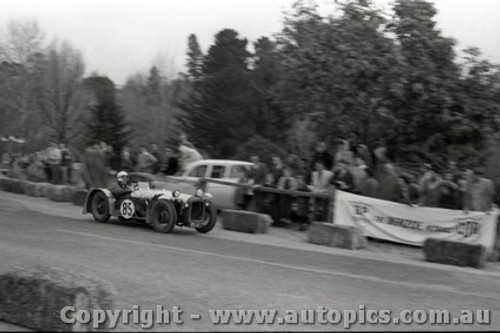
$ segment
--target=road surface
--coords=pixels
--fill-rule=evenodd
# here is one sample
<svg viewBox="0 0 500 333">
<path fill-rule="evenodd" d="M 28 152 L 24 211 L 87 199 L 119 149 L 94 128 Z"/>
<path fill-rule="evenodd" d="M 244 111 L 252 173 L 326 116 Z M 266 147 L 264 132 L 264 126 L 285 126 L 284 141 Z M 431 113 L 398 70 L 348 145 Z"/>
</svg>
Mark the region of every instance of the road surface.
<svg viewBox="0 0 500 333">
<path fill-rule="evenodd" d="M 355 310 L 358 318 L 369 310 L 388 310 L 397 315 L 403 310 L 449 310 L 455 317 L 462 310 L 486 309 L 490 311 L 490 325 L 372 324 L 353 324 L 350 329 L 361 330 L 500 330 L 500 270 L 480 270 L 427 263 L 416 260 L 396 260 L 388 255 L 386 261 L 381 252 L 376 259 L 373 253 L 335 249 L 307 244 L 297 244 L 297 249 L 279 243 L 265 245 L 262 241 L 240 241 L 241 237 L 269 240 L 266 236 L 240 234 L 217 229 L 205 236 L 188 229 L 176 229 L 171 235 L 160 234 L 143 225 L 112 221 L 105 224 L 94 222 L 90 216 L 78 216 L 80 208 L 66 204 L 50 204 L 49 209 L 41 209 L 46 199 L 37 199 L 37 206 L 23 196 L 0 192 L 0 274 L 17 267 L 26 267 L 41 264 L 97 276 L 112 282 L 117 287 L 117 308 L 131 308 L 138 305 L 143 309 L 156 309 L 158 304 L 169 310 L 176 306 L 183 310 L 181 324 L 157 325 L 150 330 L 212 331 L 299 330 L 345 330 L 342 324 L 277 324 L 261 325 L 254 322 L 247 325 L 214 325 L 210 319 L 209 310 L 230 309 L 276 310 L 284 315 L 286 310 L 328 309 Z M 123 326 L 119 329 L 140 329 L 140 326 Z M 202 318 L 191 319 L 192 314 Z"/>
</svg>

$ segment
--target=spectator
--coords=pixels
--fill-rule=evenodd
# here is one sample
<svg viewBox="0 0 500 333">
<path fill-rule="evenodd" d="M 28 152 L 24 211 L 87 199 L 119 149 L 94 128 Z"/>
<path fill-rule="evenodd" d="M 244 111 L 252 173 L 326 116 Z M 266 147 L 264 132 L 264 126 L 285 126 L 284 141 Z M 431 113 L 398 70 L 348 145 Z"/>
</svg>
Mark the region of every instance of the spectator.
<svg viewBox="0 0 500 333">
<path fill-rule="evenodd" d="M 280 157 L 276 156 L 275 155 L 272 159 L 272 165 L 270 171 L 273 175 L 273 179 L 275 180 L 273 187 L 277 187 L 277 182 L 284 174 L 284 165 Z"/>
<path fill-rule="evenodd" d="M 110 168 L 112 164 L 112 156 L 113 150 L 112 146 L 106 144 L 106 142 L 102 141 L 101 143 L 100 141 L 100 146 L 96 148 L 100 151 L 100 152 L 104 159 L 104 163 L 107 168 Z"/>
<path fill-rule="evenodd" d="M 165 156 L 164 163 L 164 174 L 168 176 L 169 175 L 174 175 L 178 172 L 179 168 L 179 160 L 178 160 L 176 152 L 170 147 L 166 147 L 164 151 L 165 151 L 164 158 Z"/>
<path fill-rule="evenodd" d="M 254 196 L 253 186 L 255 181 L 251 177 L 251 170 L 248 168 L 243 168 L 243 176 L 239 180 L 239 184 L 243 185 L 247 185 L 250 187 L 238 187 L 235 194 L 237 204 L 244 210 L 247 210 L 250 202 L 251 202 Z"/>
<path fill-rule="evenodd" d="M 373 151 L 374 161 L 374 166 L 375 174 L 376 178 L 380 180 L 383 175 L 387 173 L 386 167 L 385 165 L 390 162 L 389 158 L 388 157 L 388 149 L 386 143 L 384 139 L 380 139 L 376 144 L 374 149 Z"/>
<path fill-rule="evenodd" d="M 189 141 L 186 133 L 182 132 L 179 136 L 179 141 L 180 145 L 183 145 L 196 150 L 196 147 Z"/>
<path fill-rule="evenodd" d="M 290 167 L 293 171 L 295 174 L 302 171 L 301 166 L 301 162 L 298 156 L 294 154 L 289 154 L 286 159 L 286 165 Z"/>
<path fill-rule="evenodd" d="M 60 182 L 60 173 L 61 155 L 61 151 L 56 143 L 52 142 L 51 142 L 49 146 L 48 152 L 47 154 L 48 162 L 50 170 L 50 177 L 49 182 L 53 184 L 59 184 Z"/>
<path fill-rule="evenodd" d="M 350 171 L 353 177 L 354 183 L 354 187 L 352 192 L 356 193 L 360 193 L 361 192 L 361 188 L 363 181 L 367 176 L 366 169 L 368 168 L 364 161 L 364 160 L 359 157 L 356 157 L 354 166 L 350 169 Z"/>
<path fill-rule="evenodd" d="M 494 186 L 492 181 L 488 179 L 484 178 L 479 175 L 477 170 L 469 169 L 466 173 L 466 182 L 464 196 L 464 200 L 463 205 L 464 211 L 480 211 L 489 212 L 492 208 L 493 199 L 494 191 Z"/>
<path fill-rule="evenodd" d="M 61 166 L 62 182 L 63 184 L 67 184 L 70 182 L 71 178 L 72 159 L 69 150 L 66 146 L 66 145 L 62 143 L 60 144 L 61 158 Z"/>
<path fill-rule="evenodd" d="M 272 172 L 267 172 L 265 178 L 263 186 L 268 187 L 274 188 L 276 183 L 276 181 Z"/>
<path fill-rule="evenodd" d="M 154 143 L 153 142 L 150 146 L 150 153 L 155 157 L 156 161 L 152 166 L 152 173 L 154 174 L 158 174 L 161 170 L 162 165 L 163 163 L 163 159 L 158 147 L 158 145 Z"/>
<path fill-rule="evenodd" d="M 296 190 L 298 186 L 296 178 L 294 177 L 294 173 L 292 168 L 288 166 L 287 166 L 283 168 L 283 176 L 278 179 L 277 186 L 278 189 L 287 190 Z"/>
<path fill-rule="evenodd" d="M 252 155 L 254 156 L 251 156 L 250 160 L 253 164 L 250 170 L 249 176 L 253 181 L 254 184 L 258 185 L 262 185 L 265 183 L 267 171 L 267 166 L 266 168 L 265 164 L 261 163 L 259 157 L 256 155 Z"/>
<path fill-rule="evenodd" d="M 440 198 L 439 207 L 449 209 L 461 209 L 461 206 L 459 190 L 459 185 L 453 181 L 453 175 L 452 170 L 449 170 L 443 173 L 443 180 L 439 187 L 440 193 Z"/>
<path fill-rule="evenodd" d="M 441 198 L 440 197 L 441 194 L 440 187 L 443 181 L 443 180 L 436 172 L 432 167 L 428 166 L 425 168 L 427 169 L 421 181 L 421 205 L 429 207 L 439 207 Z"/>
<path fill-rule="evenodd" d="M 309 188 L 312 192 L 323 193 L 329 193 L 333 190 L 330 182 L 334 174 L 330 171 L 325 169 L 323 162 L 319 161 L 315 163 L 315 171 L 312 172 L 311 177 L 311 185 Z M 328 210 L 328 201 L 320 198 L 310 198 L 310 204 L 312 208 L 313 220 L 320 219 L 323 217 Z"/>
<path fill-rule="evenodd" d="M 374 170 L 370 168 L 366 168 L 365 171 L 367 175 L 362 182 L 360 188 L 360 194 L 364 196 L 375 198 L 377 198 L 379 194 L 379 183 L 374 176 L 373 171 Z"/>
<path fill-rule="evenodd" d="M 309 211 L 309 207 L 310 197 L 304 197 L 298 196 L 294 201 L 291 206 L 292 214 L 292 221 L 295 222 L 300 223 L 300 231 L 306 230 L 310 224 L 310 220 L 308 217 Z M 307 185 L 306 181 L 306 177 L 302 174 L 297 174 L 296 176 L 297 186 L 296 190 L 299 191 L 309 192 L 310 191 Z"/>
<path fill-rule="evenodd" d="M 420 188 L 423 188 L 426 182 L 431 178 L 434 173 L 433 168 L 430 164 L 423 164 L 421 170 L 421 175 L 418 182 Z"/>
<path fill-rule="evenodd" d="M 317 162 L 321 162 L 327 170 L 331 170 L 333 166 L 333 158 L 331 154 L 327 151 L 326 143 L 324 141 L 320 141 L 316 144 L 315 148 L 315 152 L 312 157 L 311 162 L 311 169 L 314 170 Z"/>
<path fill-rule="evenodd" d="M 153 171 L 153 167 L 157 161 L 157 160 L 152 154 L 147 151 L 146 147 L 142 146 L 141 147 L 141 152 L 138 157 L 138 170 L 139 172 L 152 173 Z"/>
<path fill-rule="evenodd" d="M 330 181 L 333 175 L 331 171 L 325 169 L 325 164 L 321 161 L 317 161 L 315 164 L 315 171 L 312 172 L 311 177 L 311 183 L 309 189 L 314 192 L 326 192 L 330 191 L 331 187 L 330 185 Z"/>
<path fill-rule="evenodd" d="M 124 146 L 121 153 L 120 160 L 120 169 L 126 172 L 133 172 L 134 170 L 134 166 L 135 164 L 133 160 L 130 152 L 130 148 L 128 146 Z"/>
<path fill-rule="evenodd" d="M 362 144 L 358 144 L 357 149 L 357 156 L 363 160 L 365 165 L 370 168 L 373 168 L 373 159 L 370 150 L 367 145 Z"/>
<path fill-rule="evenodd" d="M 184 171 L 189 164 L 195 161 L 197 161 L 203 159 L 202 155 L 194 148 L 192 148 L 186 145 L 181 142 L 179 146 L 180 160 L 181 169 Z"/>
<path fill-rule="evenodd" d="M 347 164 L 352 165 L 354 162 L 354 155 L 350 148 L 349 142 L 346 140 L 340 140 L 339 142 L 337 151 L 335 155 L 335 163 L 337 164 L 341 161 L 343 161 Z"/>
<path fill-rule="evenodd" d="M 418 186 L 411 186 L 417 184 L 412 184 L 409 175 L 401 175 L 398 179 L 398 197 L 396 201 L 403 204 L 411 205 L 415 205 L 419 203 L 419 193 Z"/>
<path fill-rule="evenodd" d="M 339 160 L 338 165 L 337 163 L 337 168 L 333 174 L 333 176 L 330 181 L 337 189 L 348 192 L 353 192 L 355 188 L 354 178 L 352 174 L 348 169 L 348 162 L 344 160 Z"/>
<path fill-rule="evenodd" d="M 83 176 L 86 184 L 86 188 L 101 187 L 107 187 L 108 183 L 108 179 L 109 173 L 106 165 L 105 156 L 105 151 L 102 150 L 102 145 L 96 144 L 94 146 L 88 147 L 85 151 L 82 164 L 83 170 Z"/>
<path fill-rule="evenodd" d="M 291 207 L 292 202 L 292 198 L 288 195 L 281 194 L 278 198 L 279 200 L 279 213 L 278 213 L 281 218 L 280 220 L 282 223 L 289 224 L 291 223 L 292 212 Z M 277 188 L 283 190 L 288 190 L 292 191 L 297 189 L 297 182 L 293 175 L 293 171 L 290 166 L 283 167 L 283 176 L 279 178 L 277 184 Z"/>
<path fill-rule="evenodd" d="M 378 179 L 380 185 L 379 190 L 379 198 L 385 200 L 393 201 L 397 201 L 399 197 L 398 186 L 398 176 L 396 172 L 392 163 L 386 162 L 382 167 L 381 173 Z"/>
</svg>

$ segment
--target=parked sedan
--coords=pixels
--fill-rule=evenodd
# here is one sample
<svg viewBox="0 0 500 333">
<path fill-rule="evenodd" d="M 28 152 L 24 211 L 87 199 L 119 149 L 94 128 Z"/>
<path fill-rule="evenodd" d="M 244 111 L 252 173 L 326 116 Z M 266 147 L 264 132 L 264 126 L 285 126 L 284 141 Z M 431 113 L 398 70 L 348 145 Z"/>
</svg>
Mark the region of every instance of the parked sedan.
<svg viewBox="0 0 500 333">
<path fill-rule="evenodd" d="M 188 165 L 185 171 L 179 176 L 171 176 L 167 177 L 167 182 L 171 182 L 176 184 L 176 188 L 185 193 L 189 193 L 195 190 L 197 184 L 202 177 L 209 179 L 215 179 L 233 183 L 238 183 L 243 176 L 245 168 L 251 168 L 253 163 L 244 161 L 208 159 L 194 162 Z M 219 184 L 208 182 L 205 191 L 213 196 L 211 200 L 218 209 L 236 209 L 235 198 L 237 187 L 224 184 Z"/>
</svg>

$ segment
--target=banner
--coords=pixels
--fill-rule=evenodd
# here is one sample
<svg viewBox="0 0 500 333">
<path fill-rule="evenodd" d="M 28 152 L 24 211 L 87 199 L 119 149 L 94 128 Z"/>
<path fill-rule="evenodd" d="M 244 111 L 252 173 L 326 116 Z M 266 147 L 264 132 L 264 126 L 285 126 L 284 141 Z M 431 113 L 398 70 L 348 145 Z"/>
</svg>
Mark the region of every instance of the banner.
<svg viewBox="0 0 500 333">
<path fill-rule="evenodd" d="M 403 204 L 352 194 L 338 190 L 335 195 L 334 223 L 341 225 L 350 225 L 360 228 L 365 236 L 401 243 L 418 246 L 422 246 L 426 238 L 437 238 L 482 244 L 486 247 L 488 251 L 492 251 L 495 242 L 498 213 L 496 209 L 488 213 L 482 212 L 472 212 L 466 213 L 460 210 L 454 210 L 425 207 L 415 207 Z"/>
</svg>

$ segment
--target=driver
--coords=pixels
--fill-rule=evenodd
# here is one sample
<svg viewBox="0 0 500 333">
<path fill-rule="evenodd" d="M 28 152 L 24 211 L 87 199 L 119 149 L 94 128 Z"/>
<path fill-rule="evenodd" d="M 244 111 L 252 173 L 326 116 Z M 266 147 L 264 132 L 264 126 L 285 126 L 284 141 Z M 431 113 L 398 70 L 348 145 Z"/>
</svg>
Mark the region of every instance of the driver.
<svg viewBox="0 0 500 333">
<path fill-rule="evenodd" d="M 132 192 L 134 190 L 132 186 L 128 184 L 129 180 L 129 178 L 128 174 L 124 171 L 120 171 L 117 175 L 117 184 L 113 186 L 110 190 L 114 197 L 116 198 L 120 198 L 126 196 Z"/>
</svg>

